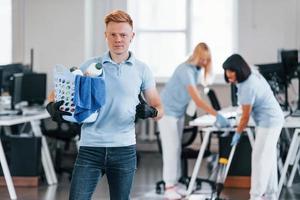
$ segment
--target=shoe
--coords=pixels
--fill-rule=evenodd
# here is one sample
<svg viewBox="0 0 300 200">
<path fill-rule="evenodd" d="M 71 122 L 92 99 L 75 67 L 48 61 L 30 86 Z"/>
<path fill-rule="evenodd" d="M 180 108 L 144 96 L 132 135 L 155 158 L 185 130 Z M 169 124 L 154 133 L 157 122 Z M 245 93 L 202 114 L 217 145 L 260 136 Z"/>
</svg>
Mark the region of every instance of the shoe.
<svg viewBox="0 0 300 200">
<path fill-rule="evenodd" d="M 184 184 L 178 182 L 175 186 L 177 193 L 181 195 L 183 197 L 185 197 L 187 193 L 187 186 Z"/>
<path fill-rule="evenodd" d="M 167 187 L 165 190 L 164 196 L 164 200 L 179 200 L 183 198 L 183 196 L 179 193 L 181 189 L 177 186 L 175 185 L 173 186 Z"/>
</svg>

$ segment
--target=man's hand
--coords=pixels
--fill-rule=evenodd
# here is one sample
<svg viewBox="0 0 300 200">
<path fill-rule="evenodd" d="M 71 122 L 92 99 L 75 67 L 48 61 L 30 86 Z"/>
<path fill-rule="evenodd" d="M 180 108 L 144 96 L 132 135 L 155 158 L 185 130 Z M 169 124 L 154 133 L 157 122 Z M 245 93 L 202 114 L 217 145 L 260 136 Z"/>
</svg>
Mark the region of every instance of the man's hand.
<svg viewBox="0 0 300 200">
<path fill-rule="evenodd" d="M 62 104 L 63 106 L 64 101 L 62 99 L 61 101 L 55 102 L 51 102 L 47 104 L 46 108 L 51 117 L 53 121 L 55 121 L 59 123 L 66 122 L 62 117 L 64 115 L 70 116 L 73 115 L 69 112 L 62 111 L 59 109 Z"/>
<path fill-rule="evenodd" d="M 145 119 L 150 118 L 154 118 L 156 117 L 158 113 L 157 109 L 153 107 L 148 105 L 147 103 L 143 98 L 141 94 L 140 93 L 138 97 L 140 102 L 136 107 L 136 119 L 138 118 Z"/>
<path fill-rule="evenodd" d="M 231 146 L 233 146 L 237 145 L 240 139 L 241 135 L 241 133 L 235 132 L 234 136 L 233 137 L 231 142 Z"/>
</svg>

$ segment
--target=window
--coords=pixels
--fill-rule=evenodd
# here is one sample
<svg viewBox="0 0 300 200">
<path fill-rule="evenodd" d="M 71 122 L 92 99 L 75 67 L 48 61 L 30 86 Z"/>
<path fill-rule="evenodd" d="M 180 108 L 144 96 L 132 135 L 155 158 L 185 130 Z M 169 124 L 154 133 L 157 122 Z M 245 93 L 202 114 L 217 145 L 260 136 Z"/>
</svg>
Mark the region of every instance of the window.
<svg viewBox="0 0 300 200">
<path fill-rule="evenodd" d="M 1 0 L 0 3 L 0 24 L 1 28 L 0 37 L 0 65 L 3 64 L 7 64 L 12 62 L 12 9 L 11 0 Z"/>
<path fill-rule="evenodd" d="M 217 0 L 193 0 L 191 23 L 191 31 L 192 47 L 196 45 L 200 41 L 204 41 L 208 44 L 211 49 L 213 64 L 213 66 L 215 73 L 223 73 L 222 64 L 228 56 L 229 57 L 235 50 L 235 43 L 234 38 L 235 34 L 234 13 L 234 0 L 221 1 Z"/>
<path fill-rule="evenodd" d="M 162 1 L 158 0 L 128 0 L 128 11 L 133 18 L 136 37 L 131 47 L 136 56 L 150 66 L 156 77 L 170 77 L 178 64 L 186 60 L 196 44 L 202 41 L 207 43 L 211 48 L 213 59 L 214 70 L 218 73 L 222 72 L 221 64 L 234 50 L 234 3 L 235 0 L 224 1 L 212 0 L 166 0 Z"/>
</svg>

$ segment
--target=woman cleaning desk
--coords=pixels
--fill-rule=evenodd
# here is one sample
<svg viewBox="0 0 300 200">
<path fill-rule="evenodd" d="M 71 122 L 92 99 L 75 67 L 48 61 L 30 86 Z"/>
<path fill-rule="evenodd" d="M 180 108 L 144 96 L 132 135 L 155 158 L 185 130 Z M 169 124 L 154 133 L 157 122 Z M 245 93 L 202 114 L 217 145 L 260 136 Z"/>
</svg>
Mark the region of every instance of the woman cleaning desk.
<svg viewBox="0 0 300 200">
<path fill-rule="evenodd" d="M 242 108 L 242 114 L 231 143 L 233 145 L 237 144 L 241 135 L 248 123 L 251 115 L 255 122 L 256 126 L 256 135 L 252 153 L 251 180 L 250 200 L 260 200 L 265 199 L 272 200 L 276 200 L 278 191 L 277 184 L 277 155 L 276 146 L 284 121 L 283 113 L 277 101 L 274 96 L 270 87 L 265 79 L 256 71 L 250 68 L 246 61 L 239 54 L 235 54 L 231 56 L 223 63 L 224 75 L 227 82 L 236 84 L 238 89 L 238 101 Z"/>
</svg>

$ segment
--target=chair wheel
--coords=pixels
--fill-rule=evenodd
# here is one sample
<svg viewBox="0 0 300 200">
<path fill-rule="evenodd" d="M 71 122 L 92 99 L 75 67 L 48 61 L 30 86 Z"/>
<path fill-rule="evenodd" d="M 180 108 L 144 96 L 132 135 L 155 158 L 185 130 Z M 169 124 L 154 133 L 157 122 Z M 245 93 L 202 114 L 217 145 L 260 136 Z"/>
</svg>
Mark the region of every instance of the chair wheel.
<svg viewBox="0 0 300 200">
<path fill-rule="evenodd" d="M 188 188 L 190 181 L 191 178 L 189 177 L 184 177 L 184 176 L 180 178 L 178 182 L 179 182 L 185 185 L 186 187 L 187 188 Z"/>
<path fill-rule="evenodd" d="M 159 194 L 163 194 L 165 190 L 165 182 L 164 181 L 160 181 L 156 183 L 156 193 Z"/>
<path fill-rule="evenodd" d="M 202 187 L 202 180 L 196 179 L 196 190 L 200 190 Z"/>
</svg>

